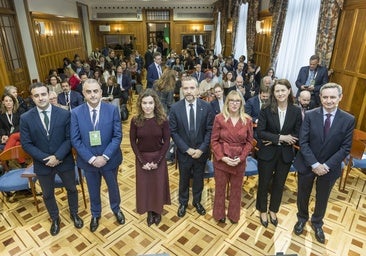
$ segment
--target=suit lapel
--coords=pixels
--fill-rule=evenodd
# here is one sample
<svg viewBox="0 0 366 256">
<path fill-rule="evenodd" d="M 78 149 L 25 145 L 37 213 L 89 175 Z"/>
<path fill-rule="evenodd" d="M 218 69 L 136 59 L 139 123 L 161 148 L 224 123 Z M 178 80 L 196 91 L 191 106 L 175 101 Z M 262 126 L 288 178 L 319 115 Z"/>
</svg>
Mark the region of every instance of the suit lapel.
<svg viewBox="0 0 366 256">
<path fill-rule="evenodd" d="M 37 107 L 34 107 L 32 110 L 33 119 L 35 123 L 35 124 L 37 127 L 38 125 L 38 129 L 43 132 L 41 133 L 46 137 L 47 137 L 47 133 L 43 125 L 40 115 L 39 115 Z M 35 129 L 36 128 L 37 128 L 36 126 Z"/>
<path fill-rule="evenodd" d="M 197 101 L 196 118 L 195 137 L 197 136 L 198 132 L 198 131 L 200 128 L 200 124 L 202 119 L 203 111 L 202 105 L 200 101 L 199 100 L 198 98 Z"/>
<path fill-rule="evenodd" d="M 181 111 L 181 114 L 183 122 L 184 127 L 188 136 L 189 136 L 189 131 L 188 122 L 187 111 L 186 106 L 184 98 L 181 102 L 182 106 L 180 107 Z"/>
</svg>

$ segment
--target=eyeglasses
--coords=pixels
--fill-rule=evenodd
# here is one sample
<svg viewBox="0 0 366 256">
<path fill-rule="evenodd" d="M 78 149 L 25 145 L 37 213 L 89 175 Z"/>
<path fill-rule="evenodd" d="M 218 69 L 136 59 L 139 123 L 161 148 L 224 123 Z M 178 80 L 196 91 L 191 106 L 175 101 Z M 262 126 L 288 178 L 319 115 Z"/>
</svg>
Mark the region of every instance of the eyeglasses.
<svg viewBox="0 0 366 256">
<path fill-rule="evenodd" d="M 228 100 L 229 104 L 239 104 L 243 101 L 239 100 L 230 100 L 232 99 Z"/>
</svg>

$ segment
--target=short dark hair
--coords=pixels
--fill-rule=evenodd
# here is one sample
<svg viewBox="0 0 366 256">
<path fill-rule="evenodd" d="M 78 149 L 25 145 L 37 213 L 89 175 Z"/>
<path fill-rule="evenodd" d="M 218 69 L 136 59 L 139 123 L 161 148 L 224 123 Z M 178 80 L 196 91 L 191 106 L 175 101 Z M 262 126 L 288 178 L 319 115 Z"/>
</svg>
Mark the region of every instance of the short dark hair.
<svg viewBox="0 0 366 256">
<path fill-rule="evenodd" d="M 313 55 L 310 57 L 310 61 L 315 60 L 317 60 L 319 62 L 320 59 L 318 55 Z"/>
<path fill-rule="evenodd" d="M 44 83 L 40 82 L 37 82 L 30 85 L 30 91 L 31 91 L 36 88 L 45 87 L 47 89 L 47 93 L 49 93 L 49 89 Z"/>
</svg>

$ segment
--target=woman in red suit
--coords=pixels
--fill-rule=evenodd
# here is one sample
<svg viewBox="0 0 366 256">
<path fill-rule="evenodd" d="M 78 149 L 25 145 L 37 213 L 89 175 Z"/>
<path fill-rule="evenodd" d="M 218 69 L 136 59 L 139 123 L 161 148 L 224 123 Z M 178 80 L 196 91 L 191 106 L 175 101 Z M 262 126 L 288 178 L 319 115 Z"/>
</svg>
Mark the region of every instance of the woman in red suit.
<svg viewBox="0 0 366 256">
<path fill-rule="evenodd" d="M 222 113 L 216 115 L 212 131 L 211 141 L 211 145 L 214 156 L 214 161 L 213 159 L 215 178 L 215 195 L 213 211 L 213 218 L 222 223 L 226 222 L 225 207 L 225 197 L 226 185 L 230 184 L 229 201 L 227 216 L 232 223 L 237 223 L 240 218 L 241 189 L 246 163 L 246 158 L 251 151 L 253 139 L 253 129 L 250 115 L 245 114 L 243 98 L 237 91 L 231 91 L 226 98 Z"/>
<path fill-rule="evenodd" d="M 165 156 L 170 144 L 170 135 L 168 122 L 163 108 L 156 93 L 153 89 L 147 89 L 140 94 L 137 103 L 137 115 L 131 120 L 130 133 L 130 142 L 133 150 L 136 156 L 136 210 L 140 214 L 148 213 L 147 220 L 148 227 L 154 223 L 157 225 L 160 223 L 163 206 L 171 203 L 170 198 L 169 183 L 167 165 Z"/>
</svg>

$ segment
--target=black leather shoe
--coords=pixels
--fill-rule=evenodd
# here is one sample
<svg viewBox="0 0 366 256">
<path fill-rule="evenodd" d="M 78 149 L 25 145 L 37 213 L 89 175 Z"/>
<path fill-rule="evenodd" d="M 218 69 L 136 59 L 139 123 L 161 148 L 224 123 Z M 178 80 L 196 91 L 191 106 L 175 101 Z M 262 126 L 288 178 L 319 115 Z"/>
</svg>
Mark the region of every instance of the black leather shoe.
<svg viewBox="0 0 366 256">
<path fill-rule="evenodd" d="M 90 230 L 91 232 L 95 232 L 97 229 L 99 225 L 99 221 L 100 217 L 92 217 L 91 219 L 90 226 Z"/>
<path fill-rule="evenodd" d="M 313 225 L 311 225 L 313 230 L 314 230 L 315 234 L 315 237 L 318 242 L 324 244 L 325 242 L 325 237 L 322 227 L 316 227 Z"/>
<path fill-rule="evenodd" d="M 206 211 L 203 206 L 199 203 L 194 203 L 193 205 L 196 209 L 199 214 L 201 215 L 205 215 L 206 213 Z"/>
<path fill-rule="evenodd" d="M 147 221 L 147 225 L 150 227 L 154 222 L 154 216 L 152 212 L 153 211 L 148 211 Z"/>
<path fill-rule="evenodd" d="M 180 204 L 177 212 L 177 216 L 180 217 L 184 217 L 186 213 L 186 211 L 187 205 Z"/>
<path fill-rule="evenodd" d="M 154 221 L 157 226 L 160 224 L 161 220 L 161 214 L 153 213 L 154 215 Z"/>
<path fill-rule="evenodd" d="M 219 220 L 220 223 L 225 223 L 226 222 L 226 218 L 222 218 L 220 219 Z"/>
<path fill-rule="evenodd" d="M 278 225 L 278 221 L 277 216 L 275 219 L 273 218 L 272 217 L 269 213 L 270 221 L 274 226 L 277 226 Z"/>
<path fill-rule="evenodd" d="M 83 220 L 77 215 L 79 214 L 74 214 L 70 215 L 71 220 L 74 222 L 74 226 L 78 229 L 82 228 L 84 223 L 83 224 Z"/>
<path fill-rule="evenodd" d="M 54 236 L 58 234 L 60 230 L 60 220 L 59 216 L 56 220 L 52 220 L 52 222 L 50 230 L 51 235 Z"/>
<path fill-rule="evenodd" d="M 294 229 L 294 233 L 297 235 L 301 235 L 303 232 L 306 222 L 299 221 L 295 224 Z"/>
<path fill-rule="evenodd" d="M 230 222 L 233 224 L 237 224 L 238 222 L 233 220 L 229 218 Z"/>
<path fill-rule="evenodd" d="M 266 228 L 268 227 L 268 218 L 267 220 L 263 220 L 261 216 L 262 213 L 260 213 L 259 219 L 260 217 L 260 222 L 262 225 L 263 226 Z M 265 211 L 264 214 L 266 214 Z"/>
<path fill-rule="evenodd" d="M 116 213 L 114 213 L 116 217 L 117 222 L 120 224 L 124 224 L 125 222 L 125 217 L 122 211 L 120 210 Z"/>
</svg>

